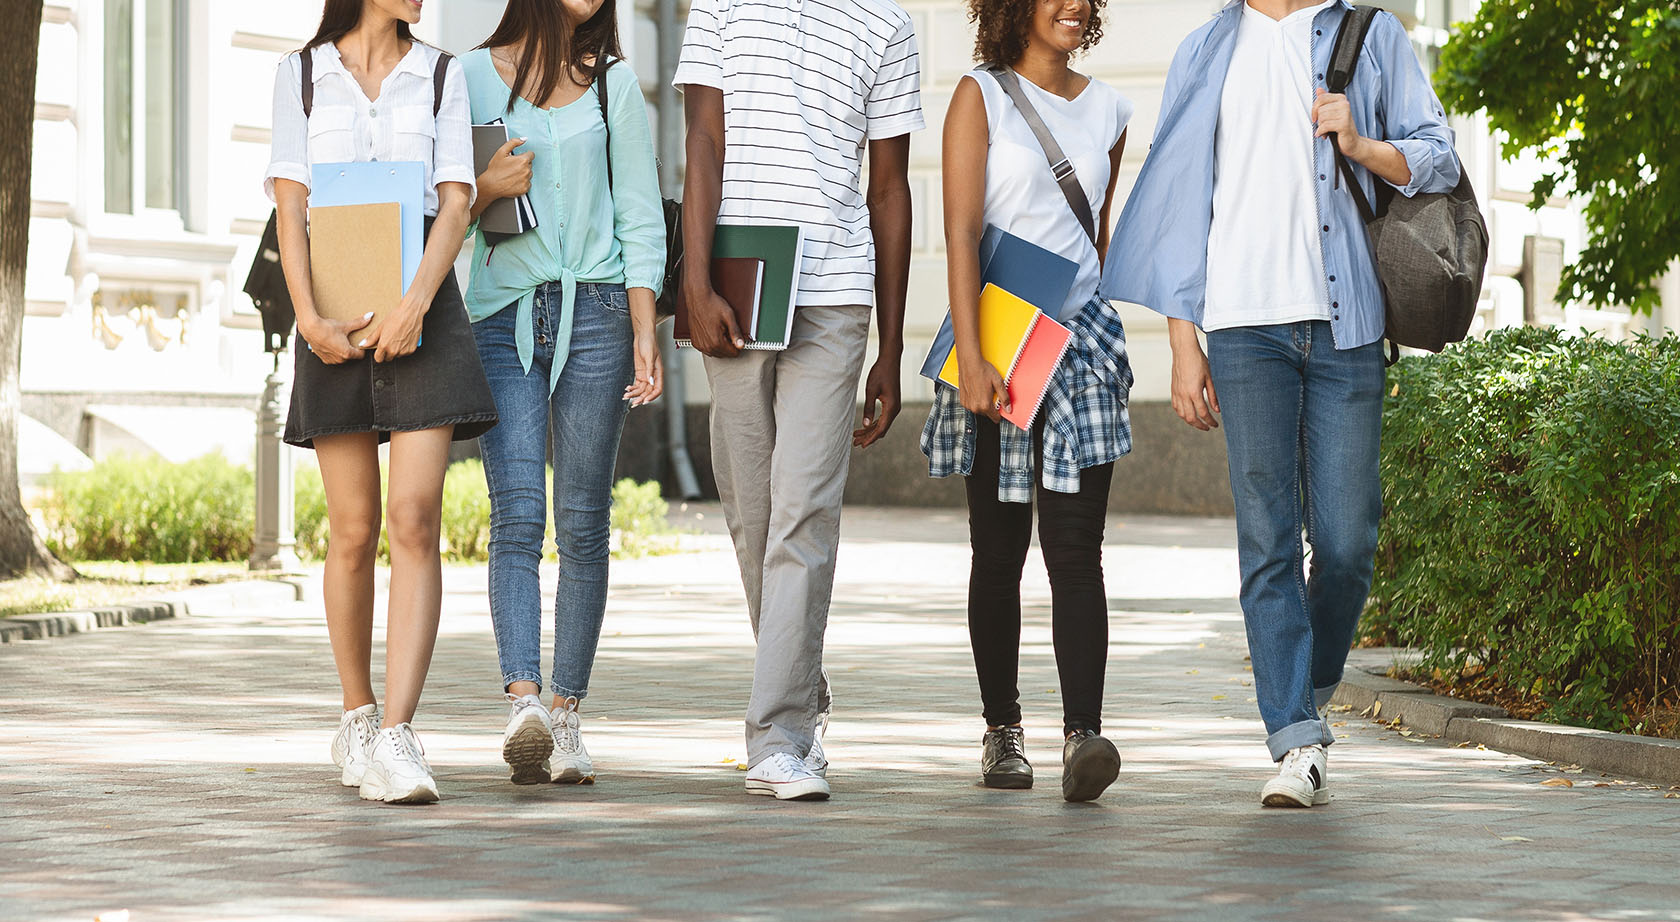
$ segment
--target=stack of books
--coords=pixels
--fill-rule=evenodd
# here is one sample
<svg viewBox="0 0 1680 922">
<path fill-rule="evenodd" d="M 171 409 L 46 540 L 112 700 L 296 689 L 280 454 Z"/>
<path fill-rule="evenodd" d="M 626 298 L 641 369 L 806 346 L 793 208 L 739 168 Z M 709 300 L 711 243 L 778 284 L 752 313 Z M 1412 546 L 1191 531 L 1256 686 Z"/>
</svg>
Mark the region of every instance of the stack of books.
<svg viewBox="0 0 1680 922">
<path fill-rule="evenodd" d="M 1064 307 L 1079 265 L 989 224 L 983 236 L 980 249 L 982 291 L 978 307 L 979 334 L 982 357 L 996 368 L 1005 381 L 1008 398 L 1003 418 L 1024 430 L 1030 428 L 1043 404 L 1051 377 L 1068 348 L 1072 334 L 1054 315 Z M 947 314 L 920 372 L 927 378 L 956 388 L 959 382 L 951 317 Z"/>
<path fill-rule="evenodd" d="M 804 246 L 804 229 L 793 225 L 719 225 L 715 228 L 711 267 L 712 288 L 731 306 L 748 350 L 785 351 L 790 341 Z M 675 310 L 673 336 L 678 346 L 693 346 L 688 307 L 683 292 L 679 289 Z"/>
</svg>

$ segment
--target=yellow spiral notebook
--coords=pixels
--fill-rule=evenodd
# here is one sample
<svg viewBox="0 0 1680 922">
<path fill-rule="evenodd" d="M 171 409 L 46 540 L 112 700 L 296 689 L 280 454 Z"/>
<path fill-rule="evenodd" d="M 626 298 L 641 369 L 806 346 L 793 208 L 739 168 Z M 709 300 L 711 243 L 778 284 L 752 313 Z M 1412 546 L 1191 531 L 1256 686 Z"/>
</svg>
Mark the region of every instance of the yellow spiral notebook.
<svg viewBox="0 0 1680 922">
<path fill-rule="evenodd" d="M 979 334 L 982 357 L 996 368 L 1006 382 L 1039 312 L 1034 305 L 989 282 L 983 289 L 979 301 Z M 953 387 L 959 387 L 957 352 L 953 348 L 939 374 L 939 379 Z"/>
</svg>

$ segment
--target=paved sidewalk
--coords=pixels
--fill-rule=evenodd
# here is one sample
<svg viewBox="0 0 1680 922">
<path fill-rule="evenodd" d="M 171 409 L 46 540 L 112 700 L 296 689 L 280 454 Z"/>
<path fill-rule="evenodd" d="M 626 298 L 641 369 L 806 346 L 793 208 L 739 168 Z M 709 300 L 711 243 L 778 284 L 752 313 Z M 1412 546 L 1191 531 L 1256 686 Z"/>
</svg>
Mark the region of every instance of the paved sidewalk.
<svg viewBox="0 0 1680 922">
<path fill-rule="evenodd" d="M 1048 588 L 1035 553 L 1029 567 L 1022 692 L 1039 787 L 1029 792 L 993 792 L 977 786 L 978 700 L 962 614 L 968 555 L 961 512 L 848 510 L 828 656 L 839 704 L 828 742 L 836 798 L 825 804 L 785 804 L 741 793 L 741 727 L 752 649 L 732 557 L 712 508 L 697 553 L 614 564 L 612 601 L 584 729 L 602 775 L 595 787 L 509 786 L 498 754 L 503 716 L 481 567 L 448 570 L 445 620 L 419 726 L 441 780 L 443 803 L 418 809 L 365 804 L 337 784 L 326 755 L 339 704 L 324 629 L 312 603 L 195 613 L 189 618 L 0 650 L 0 920 L 81 920 L 126 908 L 134 921 L 225 919 L 789 919 L 1680 920 L 1680 801 L 1653 789 L 1401 735 L 1350 714 L 1332 756 L 1333 803 L 1310 811 L 1261 811 L 1256 792 L 1269 770 L 1246 668 L 1229 522 L 1130 518 L 1111 522 L 1106 560 L 1113 622 L 1106 723 L 1127 761 L 1119 782 L 1096 804 L 1066 805 L 1059 798 L 1059 708 L 1048 624 Z"/>
</svg>

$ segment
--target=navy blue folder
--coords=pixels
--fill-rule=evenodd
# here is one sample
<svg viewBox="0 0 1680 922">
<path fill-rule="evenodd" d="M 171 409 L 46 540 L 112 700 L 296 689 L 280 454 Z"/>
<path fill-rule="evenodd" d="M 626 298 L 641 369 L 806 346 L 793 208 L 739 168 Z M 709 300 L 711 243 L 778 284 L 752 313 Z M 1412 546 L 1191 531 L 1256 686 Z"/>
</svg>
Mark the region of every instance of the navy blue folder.
<svg viewBox="0 0 1680 922">
<path fill-rule="evenodd" d="M 980 246 L 981 287 L 994 284 L 1037 307 L 1047 315 L 1064 323 L 1069 319 L 1060 316 L 1079 268 L 1077 263 L 1004 231 L 994 225 L 987 225 Z M 954 344 L 954 333 L 948 311 L 920 371 L 922 375 L 936 382 Z"/>
</svg>

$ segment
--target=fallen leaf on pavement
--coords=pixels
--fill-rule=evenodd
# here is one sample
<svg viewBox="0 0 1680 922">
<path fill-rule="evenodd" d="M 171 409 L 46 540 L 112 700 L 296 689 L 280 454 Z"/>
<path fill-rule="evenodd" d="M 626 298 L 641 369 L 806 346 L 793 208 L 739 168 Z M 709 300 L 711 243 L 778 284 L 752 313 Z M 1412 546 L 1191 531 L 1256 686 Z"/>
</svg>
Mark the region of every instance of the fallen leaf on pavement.
<svg viewBox="0 0 1680 922">
<path fill-rule="evenodd" d="M 1331 727 L 1336 728 L 1345 727 L 1347 723 L 1346 721 L 1335 721 L 1337 722 L 1332 722 Z"/>
<path fill-rule="evenodd" d="M 1552 778 L 1541 782 L 1541 786 L 1560 787 L 1574 787 L 1574 782 L 1566 778 Z"/>
<path fill-rule="evenodd" d="M 1218 701 L 1225 700 L 1227 696 L 1221 694 L 1213 695 L 1211 700 Z"/>
</svg>

